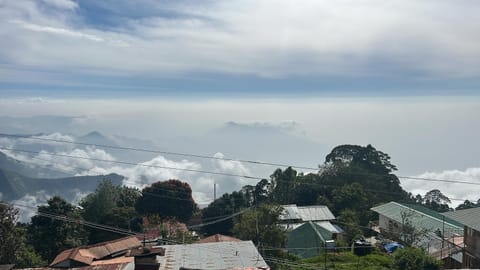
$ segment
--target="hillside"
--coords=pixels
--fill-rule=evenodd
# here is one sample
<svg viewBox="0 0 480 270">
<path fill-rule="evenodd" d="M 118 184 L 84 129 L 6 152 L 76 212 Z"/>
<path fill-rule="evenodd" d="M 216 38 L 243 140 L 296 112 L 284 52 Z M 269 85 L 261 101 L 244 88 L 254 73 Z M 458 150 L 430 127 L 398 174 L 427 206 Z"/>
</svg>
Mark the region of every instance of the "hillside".
<svg viewBox="0 0 480 270">
<path fill-rule="evenodd" d="M 120 185 L 124 177 L 117 174 L 113 174 L 92 176 L 80 176 L 61 178 L 31 178 L 12 171 L 0 169 L 0 191 L 3 200 L 8 201 L 16 200 L 28 194 L 34 195 L 38 192 L 44 191 L 47 195 L 60 195 L 68 200 L 72 200 L 80 193 L 89 193 L 94 191 L 100 181 L 104 179 L 110 179 L 115 185 Z"/>
<path fill-rule="evenodd" d="M 28 177 L 33 178 L 62 178 L 71 176 L 72 175 L 55 170 L 45 167 L 33 164 L 34 163 L 26 163 L 7 156 L 7 155 L 0 151 L 0 170 L 5 170 L 15 172 Z"/>
</svg>

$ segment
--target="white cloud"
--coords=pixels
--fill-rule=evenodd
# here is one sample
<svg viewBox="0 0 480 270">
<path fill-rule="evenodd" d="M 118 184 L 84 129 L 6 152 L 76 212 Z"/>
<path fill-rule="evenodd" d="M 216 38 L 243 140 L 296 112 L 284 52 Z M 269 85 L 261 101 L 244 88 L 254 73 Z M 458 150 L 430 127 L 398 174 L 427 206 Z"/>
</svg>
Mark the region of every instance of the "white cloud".
<svg viewBox="0 0 480 270">
<path fill-rule="evenodd" d="M 29 222 L 31 217 L 35 215 L 39 205 L 44 205 L 51 196 L 46 192 L 42 190 L 37 192 L 34 194 L 27 194 L 21 198 L 11 202 L 15 207 L 19 209 L 19 222 Z"/>
<path fill-rule="evenodd" d="M 72 10 L 78 7 L 78 4 L 75 2 L 71 0 L 43 0 L 43 2 L 55 7 L 65 9 Z"/>
<path fill-rule="evenodd" d="M 55 68 L 71 67 L 80 70 L 99 70 L 117 73 L 134 72 L 151 74 L 194 71 L 221 72 L 276 77 L 293 75 L 366 74 L 375 75 L 404 70 L 422 72 L 430 75 L 457 76 L 474 76 L 479 74 L 480 66 L 476 60 L 480 55 L 478 31 L 480 26 L 476 19 L 480 7 L 469 1 L 418 1 L 396 0 L 392 1 L 364 0 L 358 1 L 342 0 L 338 1 L 316 0 L 297 2 L 286 0 L 235 0 L 231 1 L 214 1 L 204 6 L 179 5 L 170 7 L 175 11 L 193 15 L 189 17 L 154 17 L 126 20 L 109 31 L 69 24 L 68 16 L 79 16 L 73 12 L 49 14 L 27 1 L 24 5 L 7 3 L 2 14 L 5 20 L 21 22 L 18 26 L 3 23 L 0 33 L 4 54 L 0 56 L 16 64 Z M 49 0 L 59 6 L 72 7 L 75 2 L 55 0 Z M 444 16 L 447 11 L 451 16 Z"/>
<path fill-rule="evenodd" d="M 447 180 L 451 181 L 472 182 L 476 185 L 457 183 L 438 182 L 425 180 L 411 180 L 405 179 L 401 181 L 403 187 L 414 194 L 421 194 L 422 196 L 427 192 L 434 189 L 438 189 L 448 197 L 453 198 L 452 205 L 455 206 L 461 203 L 465 200 L 476 201 L 480 198 L 480 168 L 469 168 L 463 171 L 459 170 L 447 170 L 439 172 L 426 172 L 415 177 L 419 178 Z"/>
</svg>

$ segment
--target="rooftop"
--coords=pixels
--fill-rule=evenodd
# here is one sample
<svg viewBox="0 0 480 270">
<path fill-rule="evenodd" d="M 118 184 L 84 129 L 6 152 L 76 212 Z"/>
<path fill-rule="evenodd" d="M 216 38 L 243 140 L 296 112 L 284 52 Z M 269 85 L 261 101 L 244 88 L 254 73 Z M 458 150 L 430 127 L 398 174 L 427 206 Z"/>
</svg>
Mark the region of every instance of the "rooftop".
<svg viewBox="0 0 480 270">
<path fill-rule="evenodd" d="M 442 213 L 444 216 L 450 219 L 454 220 L 463 224 L 477 231 L 480 231 L 480 207 L 477 207 L 473 208 L 453 211 Z"/>
<path fill-rule="evenodd" d="M 306 206 L 302 206 L 300 207 L 294 204 L 289 205 L 282 205 L 284 211 L 280 218 L 280 219 L 285 221 L 288 220 L 300 220 L 304 222 L 309 221 L 321 221 L 334 220 L 335 218 L 327 206 L 322 205 Z"/>
<path fill-rule="evenodd" d="M 456 235 L 463 235 L 463 225 L 460 223 L 444 216 L 434 211 L 418 205 L 405 204 L 394 202 L 391 202 L 371 208 L 371 210 L 397 222 L 402 223 L 402 216 L 404 213 L 408 213 L 408 219 L 412 226 L 428 230 L 431 232 L 440 231 L 444 231 L 447 238 Z"/>
<path fill-rule="evenodd" d="M 84 265 L 93 265 L 94 261 L 102 259 L 107 259 L 106 261 L 123 253 L 126 253 L 129 249 L 134 248 L 141 246 L 141 242 L 134 236 L 132 236 L 99 243 L 93 245 L 80 247 L 75 248 L 66 250 L 57 255 L 57 256 L 50 265 L 52 267 L 72 267 L 71 261 L 77 262 Z M 118 261 L 113 261 L 114 264 Z"/>
<path fill-rule="evenodd" d="M 180 268 L 195 269 L 260 269 L 269 269 L 269 267 L 259 253 L 254 245 L 251 241 L 242 241 L 238 242 L 224 242 L 202 243 L 183 245 L 172 245 L 160 246 L 165 249 L 165 256 L 159 258 L 161 266 L 159 270 L 179 270 Z"/>
</svg>

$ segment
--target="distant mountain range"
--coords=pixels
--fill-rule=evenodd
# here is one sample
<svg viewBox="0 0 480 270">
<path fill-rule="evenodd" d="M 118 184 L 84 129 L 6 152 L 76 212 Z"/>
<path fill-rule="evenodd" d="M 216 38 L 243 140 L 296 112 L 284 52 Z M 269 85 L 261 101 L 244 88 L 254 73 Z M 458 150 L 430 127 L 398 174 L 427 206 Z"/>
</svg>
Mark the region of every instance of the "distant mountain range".
<svg viewBox="0 0 480 270">
<path fill-rule="evenodd" d="M 47 195 L 59 195 L 70 201 L 77 197 L 79 193 L 89 193 L 94 191 L 101 180 L 108 179 L 117 185 L 121 185 L 124 177 L 118 174 L 114 174 L 91 176 L 73 176 L 65 177 L 65 174 L 57 172 L 59 177 L 39 178 L 38 175 L 42 175 L 44 170 L 49 170 L 44 168 L 25 163 L 15 159 L 11 158 L 0 152 L 0 192 L 2 195 L 1 199 L 5 201 L 10 201 L 17 200 L 28 194 L 33 196 L 39 192 L 43 192 Z M 47 172 L 51 175 L 52 171 L 50 170 Z"/>
</svg>

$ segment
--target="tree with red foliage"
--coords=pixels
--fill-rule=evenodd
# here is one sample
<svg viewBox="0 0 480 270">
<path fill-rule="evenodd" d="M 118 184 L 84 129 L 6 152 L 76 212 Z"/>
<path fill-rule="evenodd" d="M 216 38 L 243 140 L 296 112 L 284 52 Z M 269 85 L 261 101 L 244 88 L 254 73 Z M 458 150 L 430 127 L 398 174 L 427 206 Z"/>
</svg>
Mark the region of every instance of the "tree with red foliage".
<svg viewBox="0 0 480 270">
<path fill-rule="evenodd" d="M 157 214 L 163 218 L 175 218 L 182 222 L 188 221 L 196 208 L 196 204 L 192 196 L 192 191 L 189 184 L 172 178 L 171 180 L 155 182 L 151 186 L 145 187 L 142 191 L 142 195 L 138 200 L 136 206 L 137 211 L 142 214 Z"/>
</svg>

